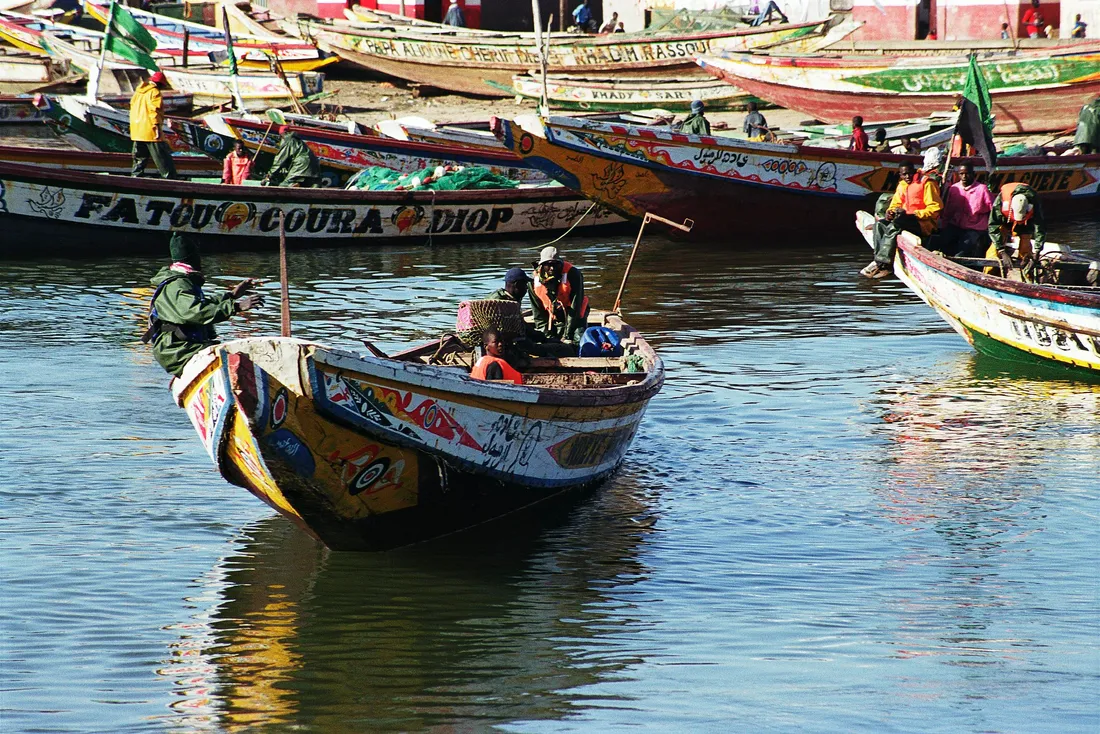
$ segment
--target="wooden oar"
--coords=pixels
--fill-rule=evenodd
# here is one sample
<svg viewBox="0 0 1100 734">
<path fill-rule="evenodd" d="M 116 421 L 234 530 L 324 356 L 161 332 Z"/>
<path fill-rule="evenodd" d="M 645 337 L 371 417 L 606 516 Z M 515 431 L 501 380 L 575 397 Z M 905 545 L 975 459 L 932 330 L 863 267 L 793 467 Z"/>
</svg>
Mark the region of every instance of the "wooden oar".
<svg viewBox="0 0 1100 734">
<path fill-rule="evenodd" d="M 270 108 L 266 112 L 269 119 L 269 123 L 265 130 L 260 142 L 253 154 L 252 160 L 253 163 L 261 150 L 272 127 L 276 122 L 283 126 L 286 122 L 285 118 L 280 110 L 274 108 Z"/>
</svg>

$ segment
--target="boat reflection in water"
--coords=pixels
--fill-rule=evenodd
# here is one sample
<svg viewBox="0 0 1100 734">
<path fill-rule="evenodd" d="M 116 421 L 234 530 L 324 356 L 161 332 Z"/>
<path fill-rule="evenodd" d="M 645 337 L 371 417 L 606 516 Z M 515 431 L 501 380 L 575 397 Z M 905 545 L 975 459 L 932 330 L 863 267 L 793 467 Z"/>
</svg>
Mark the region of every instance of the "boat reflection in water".
<svg viewBox="0 0 1100 734">
<path fill-rule="evenodd" d="M 1100 408 L 1100 380 L 1067 378 L 1064 369 L 1007 362 L 976 353 L 959 353 L 957 363 L 946 365 L 942 379 L 907 385 L 882 394 L 880 434 L 887 439 L 880 458 L 884 470 L 876 492 L 880 518 L 912 527 L 912 540 L 902 542 L 891 562 L 909 585 L 896 588 L 885 604 L 896 612 L 896 655 L 903 658 L 927 655 L 953 666 L 1009 664 L 1038 655 L 1041 615 L 1061 594 L 1073 598 L 1092 585 L 1087 567 L 1051 569 L 1041 536 L 1051 520 L 1096 484 L 1086 462 L 1100 453 L 1100 437 L 1094 427 Z M 1064 539 L 1063 543 L 1090 543 L 1089 534 Z M 1082 517 L 1082 530 L 1091 522 Z M 929 530 L 940 537 L 930 541 Z"/>
<path fill-rule="evenodd" d="M 177 697 L 171 723 L 195 730 L 235 731 L 299 726 L 332 731 L 416 730 L 461 725 L 482 729 L 512 721 L 558 719 L 579 713 L 583 703 L 600 703 L 599 693 L 580 691 L 642 661 L 636 650 L 646 624 L 637 620 L 630 588 L 649 575 L 637 552 L 654 521 L 639 487 L 650 483 L 644 468 L 618 475 L 599 495 L 554 526 L 521 538 L 443 542 L 388 554 L 332 553 L 281 517 L 268 517 L 249 528 L 236 554 L 226 558 L 204 583 L 212 598 L 193 600 L 206 610 L 176 628 L 180 636 L 159 673 L 173 680 Z"/>
</svg>

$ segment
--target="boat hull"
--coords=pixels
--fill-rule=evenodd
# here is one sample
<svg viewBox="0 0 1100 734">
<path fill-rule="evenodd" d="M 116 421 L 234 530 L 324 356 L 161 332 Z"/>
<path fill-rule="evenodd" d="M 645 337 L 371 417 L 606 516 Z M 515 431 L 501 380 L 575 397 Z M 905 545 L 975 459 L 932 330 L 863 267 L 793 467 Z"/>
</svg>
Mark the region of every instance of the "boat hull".
<svg viewBox="0 0 1100 734">
<path fill-rule="evenodd" d="M 1021 358 L 1100 372 L 1100 294 L 1077 292 L 1056 287 L 1020 283 L 970 270 L 926 250 L 912 238 L 900 238 L 894 273 L 976 349 L 995 357 Z"/>
<path fill-rule="evenodd" d="M 554 109 L 609 112 L 658 108 L 673 111 L 688 111 L 693 100 L 703 101 L 709 111 L 743 109 L 751 101 L 761 100 L 724 82 L 701 80 L 686 83 L 676 80 L 648 79 L 615 81 L 599 79 L 595 80 L 565 76 L 548 77 L 547 88 L 549 102 Z M 512 78 L 512 93 L 536 101 L 542 98 L 542 84 L 538 77 L 526 75 L 517 75 Z"/>
<path fill-rule="evenodd" d="M 622 224 L 623 218 L 561 187 L 462 191 L 377 192 L 225 185 L 89 174 L 0 163 L 0 223 L 6 235 L 0 241 L 0 257 L 42 256 L 46 251 L 89 256 L 106 251 L 162 255 L 170 232 L 182 231 L 202 236 L 205 249 L 233 249 L 271 246 L 278 238 L 280 216 L 285 212 L 288 243 L 295 247 L 480 238 L 565 230 L 581 219 L 581 227 Z"/>
<path fill-rule="evenodd" d="M 385 550 L 456 532 L 601 482 L 617 468 L 634 438 L 649 399 L 662 387 L 663 367 L 647 346 L 649 372 L 635 375 L 636 384 L 604 390 L 551 390 L 473 381 L 463 371 L 349 354 L 296 340 L 271 338 L 234 341 L 194 356 L 172 388 L 178 404 L 186 411 L 215 466 L 226 480 L 245 488 L 330 547 L 339 550 Z M 588 405 L 576 402 L 600 391 Z"/>
<path fill-rule="evenodd" d="M 920 157 L 858 152 L 784 144 L 755 143 L 729 138 L 690 136 L 658 129 L 563 117 L 546 120 L 525 116 L 518 121 L 494 120 L 495 130 L 506 145 L 557 180 L 628 217 L 641 218 L 647 211 L 677 221 L 693 219 L 692 238 L 731 242 L 731 234 L 805 236 L 808 226 L 815 235 L 847 233 L 856 210 L 871 208 L 879 194 L 896 190 L 898 165 L 905 159 L 917 163 Z M 1046 209 L 1054 213 L 1093 213 L 1100 204 L 1100 155 L 1069 157 L 1006 158 L 993 174 L 985 173 L 980 159 L 969 159 L 982 179 L 996 188 L 1013 180 L 1025 181 L 1040 191 Z"/>
<path fill-rule="evenodd" d="M 797 110 L 824 122 L 844 123 L 857 114 L 868 120 L 889 120 L 922 117 L 952 109 L 965 81 L 966 64 L 932 58 L 927 67 L 864 59 L 755 58 L 734 54 L 723 57 L 702 57 L 697 61 L 704 70 L 736 87 L 782 107 Z M 1027 55 L 995 61 L 982 61 L 980 65 L 988 79 L 997 134 L 1060 131 L 1072 127 L 1082 106 L 1100 95 L 1100 53 L 1070 54 L 1059 60 Z"/>
</svg>

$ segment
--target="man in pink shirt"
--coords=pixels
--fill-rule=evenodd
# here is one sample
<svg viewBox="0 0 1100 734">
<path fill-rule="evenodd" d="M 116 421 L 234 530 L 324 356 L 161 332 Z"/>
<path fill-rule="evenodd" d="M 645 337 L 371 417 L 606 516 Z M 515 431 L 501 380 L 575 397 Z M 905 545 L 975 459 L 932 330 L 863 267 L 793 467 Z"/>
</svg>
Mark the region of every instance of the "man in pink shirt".
<svg viewBox="0 0 1100 734">
<path fill-rule="evenodd" d="M 959 255 L 969 257 L 980 257 L 988 245 L 988 226 L 989 214 L 992 207 L 992 197 L 987 186 L 977 181 L 972 166 L 968 163 L 961 163 L 956 169 L 958 180 L 952 184 L 946 193 L 940 219 L 939 249 L 948 255 Z"/>
</svg>

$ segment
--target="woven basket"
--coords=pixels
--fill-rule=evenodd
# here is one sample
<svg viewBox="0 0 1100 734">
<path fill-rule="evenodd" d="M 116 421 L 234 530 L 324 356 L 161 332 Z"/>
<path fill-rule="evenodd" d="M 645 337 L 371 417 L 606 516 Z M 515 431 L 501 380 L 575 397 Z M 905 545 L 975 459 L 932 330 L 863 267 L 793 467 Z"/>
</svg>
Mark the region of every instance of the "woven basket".
<svg viewBox="0 0 1100 734">
<path fill-rule="evenodd" d="M 475 347 L 480 345 L 485 331 L 494 328 L 506 342 L 515 339 L 525 334 L 525 327 L 520 304 L 514 301 L 494 300 L 462 301 L 459 307 L 455 331 L 458 337 L 468 346 Z"/>
</svg>

